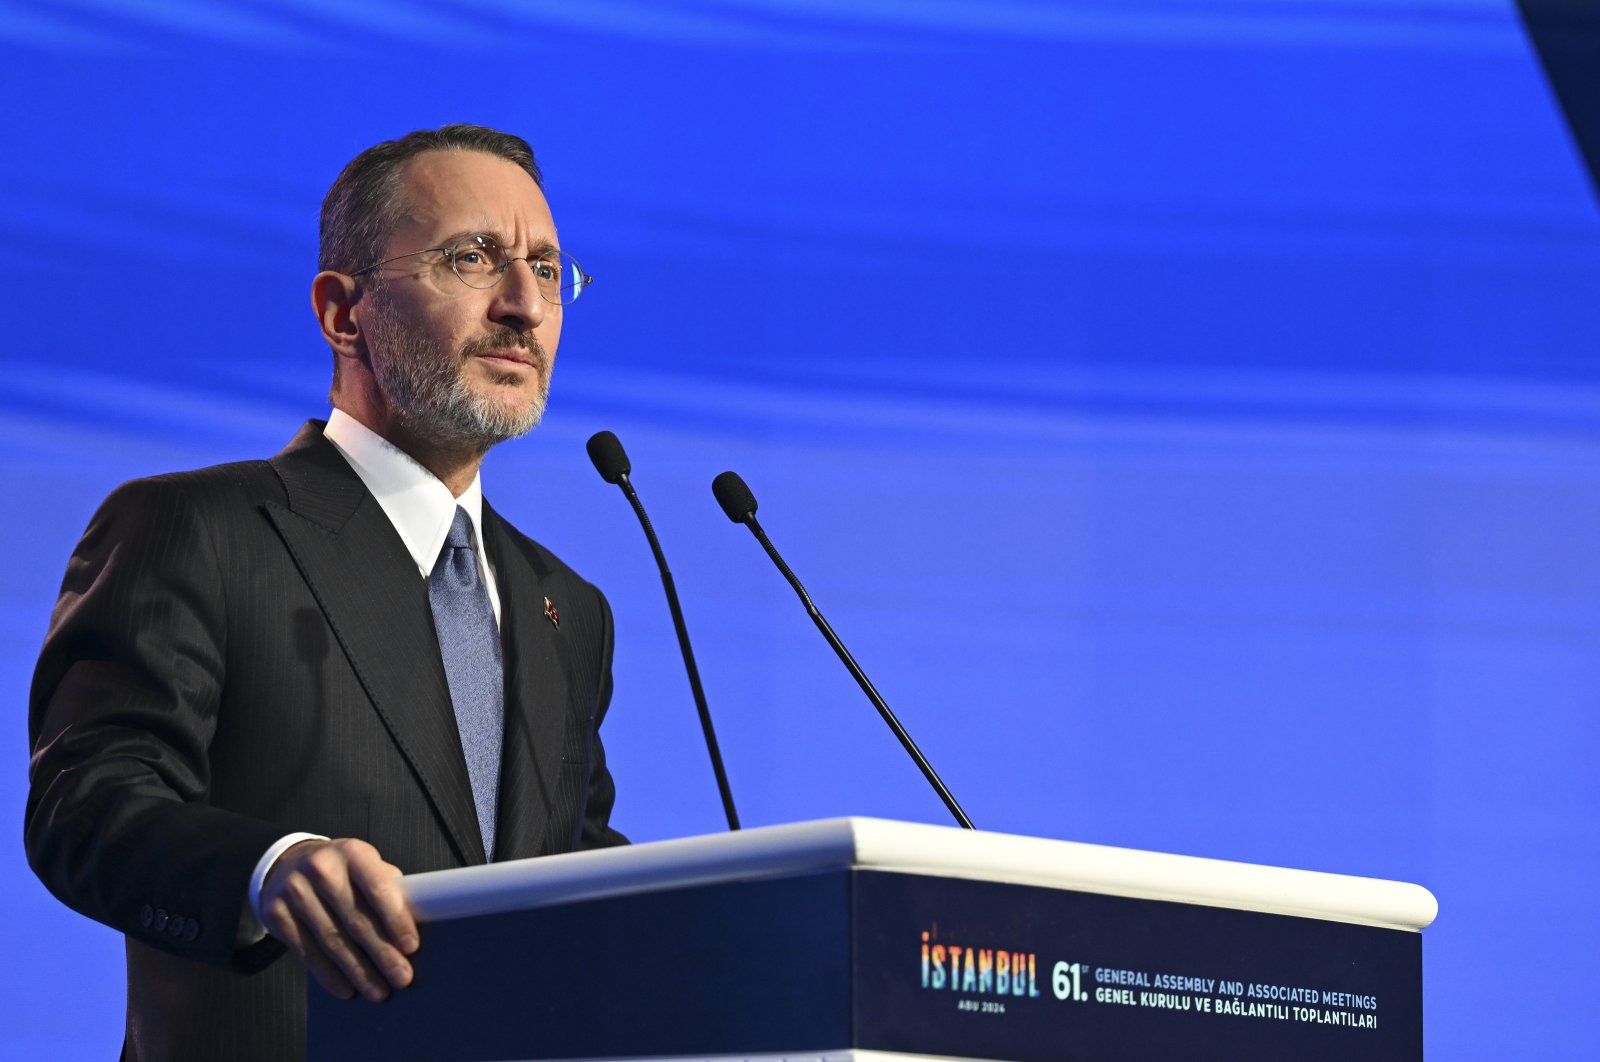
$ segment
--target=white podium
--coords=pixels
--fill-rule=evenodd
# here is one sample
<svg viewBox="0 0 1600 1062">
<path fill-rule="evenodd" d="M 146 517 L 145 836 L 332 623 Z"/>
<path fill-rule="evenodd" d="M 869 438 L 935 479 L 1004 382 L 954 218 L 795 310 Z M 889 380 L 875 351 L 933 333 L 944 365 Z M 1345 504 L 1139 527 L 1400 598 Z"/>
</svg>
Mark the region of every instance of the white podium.
<svg viewBox="0 0 1600 1062">
<path fill-rule="evenodd" d="M 380 1006 L 339 1002 L 314 989 L 310 995 L 308 1057 L 318 1060 L 387 1056 L 415 1060 L 612 1059 L 1175 1059 L 1415 1060 L 1422 1058 L 1421 931 L 1438 912 L 1431 893 L 1410 884 L 915 824 L 855 818 L 794 824 L 412 876 L 404 882 L 424 926 L 415 984 Z"/>
</svg>

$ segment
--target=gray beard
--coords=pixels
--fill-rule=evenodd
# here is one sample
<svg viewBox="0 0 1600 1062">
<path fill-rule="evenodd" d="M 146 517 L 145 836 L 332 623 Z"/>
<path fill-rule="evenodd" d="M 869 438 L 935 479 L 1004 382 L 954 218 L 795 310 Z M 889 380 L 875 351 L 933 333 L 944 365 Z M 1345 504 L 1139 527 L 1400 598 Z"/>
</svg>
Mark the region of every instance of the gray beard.
<svg viewBox="0 0 1600 1062">
<path fill-rule="evenodd" d="M 548 394 L 549 358 L 534 338 L 508 330 L 467 342 L 459 352 L 447 355 L 383 306 L 367 320 L 369 346 L 382 353 L 371 356 L 372 370 L 380 388 L 409 433 L 444 445 L 484 451 L 496 444 L 526 434 L 541 421 Z M 462 369 L 476 351 L 516 345 L 533 352 L 541 372 L 537 395 L 524 409 L 471 393 Z"/>
</svg>

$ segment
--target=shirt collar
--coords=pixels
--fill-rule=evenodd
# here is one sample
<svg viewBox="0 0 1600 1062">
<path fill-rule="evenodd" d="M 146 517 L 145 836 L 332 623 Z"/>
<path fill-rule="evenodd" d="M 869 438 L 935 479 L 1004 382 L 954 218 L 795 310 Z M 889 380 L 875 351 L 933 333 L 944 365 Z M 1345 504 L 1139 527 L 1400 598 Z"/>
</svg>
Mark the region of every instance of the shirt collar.
<svg viewBox="0 0 1600 1062">
<path fill-rule="evenodd" d="M 467 512 L 483 564 L 481 524 L 482 508 L 481 478 L 477 475 L 458 499 L 439 479 L 414 459 L 342 410 L 334 409 L 329 417 L 323 434 L 339 450 L 388 517 L 425 579 L 431 572 L 450 530 L 457 505 Z"/>
</svg>

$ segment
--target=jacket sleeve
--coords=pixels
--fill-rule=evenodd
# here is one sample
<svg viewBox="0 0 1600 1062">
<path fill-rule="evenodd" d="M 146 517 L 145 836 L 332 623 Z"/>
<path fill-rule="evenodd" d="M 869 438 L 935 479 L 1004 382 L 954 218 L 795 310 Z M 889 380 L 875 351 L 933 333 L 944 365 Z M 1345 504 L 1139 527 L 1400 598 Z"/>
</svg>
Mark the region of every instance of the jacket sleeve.
<svg viewBox="0 0 1600 1062">
<path fill-rule="evenodd" d="M 195 960 L 243 969 L 259 968 L 278 956 L 283 947 L 271 938 L 241 951 L 234 943 L 254 863 L 282 832 L 272 825 L 208 806 L 209 756 L 225 669 L 228 622 L 224 574 L 202 512 L 176 479 L 134 481 L 113 493 L 96 513 L 71 558 L 34 677 L 30 700 L 30 787 L 25 816 L 25 842 L 30 865 L 53 894 L 73 908 L 147 945 Z"/>
</svg>

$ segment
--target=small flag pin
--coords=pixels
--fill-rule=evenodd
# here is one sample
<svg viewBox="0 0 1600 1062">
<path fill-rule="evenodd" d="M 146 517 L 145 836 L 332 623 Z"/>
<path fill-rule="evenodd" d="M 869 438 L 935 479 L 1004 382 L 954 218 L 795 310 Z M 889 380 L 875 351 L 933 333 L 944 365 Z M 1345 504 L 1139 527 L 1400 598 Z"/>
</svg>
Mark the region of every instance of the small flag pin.
<svg viewBox="0 0 1600 1062">
<path fill-rule="evenodd" d="M 544 615 L 552 624 L 555 628 L 559 629 L 559 615 L 558 611 L 549 597 L 544 597 Z"/>
</svg>

